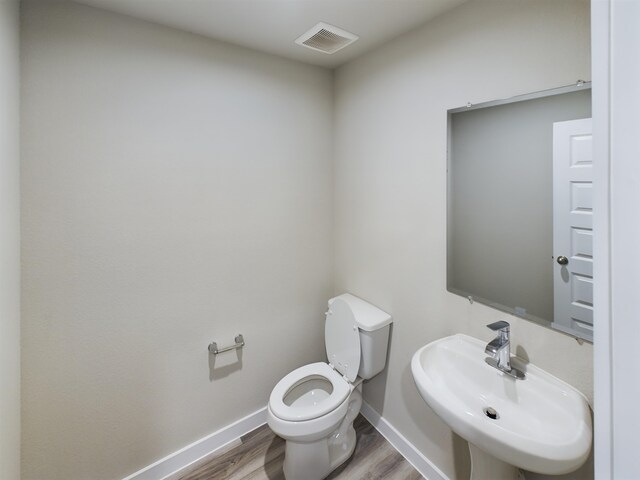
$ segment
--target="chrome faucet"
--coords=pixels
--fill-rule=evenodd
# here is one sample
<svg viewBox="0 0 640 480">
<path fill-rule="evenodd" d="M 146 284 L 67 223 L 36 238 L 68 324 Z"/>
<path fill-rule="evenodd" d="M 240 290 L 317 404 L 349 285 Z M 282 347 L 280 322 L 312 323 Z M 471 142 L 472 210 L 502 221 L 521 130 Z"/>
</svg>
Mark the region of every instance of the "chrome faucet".
<svg viewBox="0 0 640 480">
<path fill-rule="evenodd" d="M 525 376 L 521 370 L 511 366 L 510 341 L 510 324 L 505 321 L 497 321 L 486 326 L 492 330 L 499 332 L 499 335 L 486 345 L 485 352 L 492 356 L 485 359 L 486 363 L 503 372 L 518 379 L 523 379 Z"/>
</svg>

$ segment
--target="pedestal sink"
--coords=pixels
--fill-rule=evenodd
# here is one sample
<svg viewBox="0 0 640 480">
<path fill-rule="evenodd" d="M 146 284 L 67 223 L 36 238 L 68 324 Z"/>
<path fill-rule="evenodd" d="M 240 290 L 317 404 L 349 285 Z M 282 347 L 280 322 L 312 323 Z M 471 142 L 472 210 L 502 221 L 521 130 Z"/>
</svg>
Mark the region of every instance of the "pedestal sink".
<svg viewBox="0 0 640 480">
<path fill-rule="evenodd" d="M 526 365 L 524 380 L 516 379 L 501 372 L 486 363 L 485 342 L 458 333 L 433 342 L 419 349 L 413 356 L 411 367 L 416 386 L 424 400 L 449 426 L 453 431 L 469 442 L 472 461 L 472 480 L 481 479 L 516 478 L 518 468 L 544 474 L 563 474 L 576 470 L 585 462 L 591 450 L 592 434 L 591 416 L 587 400 L 579 391 L 532 364 Z"/>
</svg>

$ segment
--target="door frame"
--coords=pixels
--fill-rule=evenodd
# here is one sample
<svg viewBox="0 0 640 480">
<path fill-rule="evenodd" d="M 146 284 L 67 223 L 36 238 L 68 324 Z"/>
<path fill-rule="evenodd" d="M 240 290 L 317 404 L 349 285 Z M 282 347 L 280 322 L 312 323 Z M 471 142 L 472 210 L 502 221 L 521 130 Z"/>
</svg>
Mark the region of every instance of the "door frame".
<svg viewBox="0 0 640 480">
<path fill-rule="evenodd" d="M 640 368 L 640 359 L 634 346 L 640 338 L 640 309 L 635 298 L 640 287 L 640 274 L 633 268 L 640 265 L 640 252 L 634 246 L 640 243 L 640 222 L 632 222 L 627 214 L 633 206 L 640 204 L 640 166 L 637 161 L 640 145 L 633 129 L 624 126 L 640 122 L 640 69 L 637 65 L 637 51 L 640 46 L 640 33 L 636 30 L 640 21 L 640 2 L 624 0 L 591 0 L 594 144 L 594 310 L 594 369 L 595 475 L 596 479 L 633 478 L 640 465 L 634 446 L 637 437 L 638 413 L 635 403 L 640 393 L 640 384 L 637 373 Z"/>
</svg>

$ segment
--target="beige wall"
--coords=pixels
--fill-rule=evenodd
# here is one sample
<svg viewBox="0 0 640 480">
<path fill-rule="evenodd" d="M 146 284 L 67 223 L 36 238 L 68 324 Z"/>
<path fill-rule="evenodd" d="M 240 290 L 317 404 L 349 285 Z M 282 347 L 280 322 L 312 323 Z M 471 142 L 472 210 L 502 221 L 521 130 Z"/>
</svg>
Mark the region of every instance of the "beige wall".
<svg viewBox="0 0 640 480">
<path fill-rule="evenodd" d="M 266 405 L 271 388 L 291 369 L 323 358 L 323 315 L 332 284 L 332 167 L 331 163 L 332 77 L 330 72 L 79 5 L 58 2 L 26 3 L 23 21 L 23 244 L 24 248 L 23 333 L 23 479 L 28 480 L 114 479 L 123 477 Z M 226 345 L 240 331 L 246 338 L 241 367 L 232 363 L 236 354 L 226 354 L 212 367 L 206 348 L 212 339 Z"/>
<path fill-rule="evenodd" d="M 20 257 L 20 212 L 19 113 L 20 88 L 19 83 L 19 2 L 15 0 L 0 0 L 0 224 L 0 478 L 4 480 L 16 480 L 20 478 Z"/>
<path fill-rule="evenodd" d="M 564 85 L 590 78 L 589 2 L 544 0 L 536 1 L 471 1 L 338 70 L 335 81 L 335 292 L 349 291 L 375 303 L 394 317 L 388 370 L 365 385 L 365 399 L 451 478 L 467 478 L 469 465 L 467 448 L 421 400 L 410 373 L 410 357 L 421 346 L 440 337 L 461 332 L 489 341 L 493 335 L 484 325 L 499 319 L 510 320 L 517 353 L 528 356 L 532 362 L 572 384 L 592 398 L 592 345 L 580 345 L 572 338 L 467 300 L 446 292 L 446 109 Z M 577 477 L 588 478 L 592 472 L 589 464 Z"/>
<path fill-rule="evenodd" d="M 317 317 L 330 293 L 350 290 L 393 314 L 394 324 L 388 370 L 365 385 L 365 399 L 452 479 L 468 475 L 467 448 L 420 399 L 408 366 L 414 350 L 432 340 L 458 331 L 490 340 L 485 324 L 500 318 L 511 321 L 517 352 L 592 396 L 592 346 L 578 344 L 571 338 L 446 293 L 446 109 L 589 79 L 589 6 L 586 1 L 472 1 L 336 71 L 334 90 L 330 72 L 82 6 L 56 2 L 26 2 L 23 24 L 23 354 L 23 479 L 118 479 L 265 405 L 272 386 L 293 367 L 323 358 L 323 319 Z M 213 339 L 226 344 L 240 331 L 248 341 L 239 366 L 231 353 L 212 366 L 205 346 Z M 590 476 L 590 465 L 578 475 Z M 337 278 L 332 282 L 332 257 Z"/>
</svg>

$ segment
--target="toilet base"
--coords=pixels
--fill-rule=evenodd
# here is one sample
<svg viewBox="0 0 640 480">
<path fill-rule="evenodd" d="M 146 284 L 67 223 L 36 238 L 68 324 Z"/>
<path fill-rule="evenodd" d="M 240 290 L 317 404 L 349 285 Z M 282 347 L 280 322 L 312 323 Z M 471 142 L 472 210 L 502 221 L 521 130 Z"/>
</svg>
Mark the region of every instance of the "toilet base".
<svg viewBox="0 0 640 480">
<path fill-rule="evenodd" d="M 297 442 L 293 440 L 286 441 L 283 471 L 286 480 L 322 480 L 352 456 L 356 445 L 356 435 L 353 423 L 360 410 L 362 403 L 361 385 L 358 385 L 350 395 L 347 414 L 338 427 L 328 438 L 323 438 L 313 442 Z"/>
<path fill-rule="evenodd" d="M 355 449 L 356 443 L 356 433 L 354 427 L 352 426 L 347 430 L 345 441 L 338 444 L 330 445 L 330 457 L 332 461 L 329 473 L 330 472 L 336 469 L 351 457 Z"/>
<path fill-rule="evenodd" d="M 356 445 L 356 435 L 354 427 L 350 426 L 339 442 L 333 441 L 335 436 L 315 442 L 307 443 L 299 443 L 292 441 L 286 441 L 283 469 L 286 480 L 322 480 L 351 457 Z"/>
</svg>

